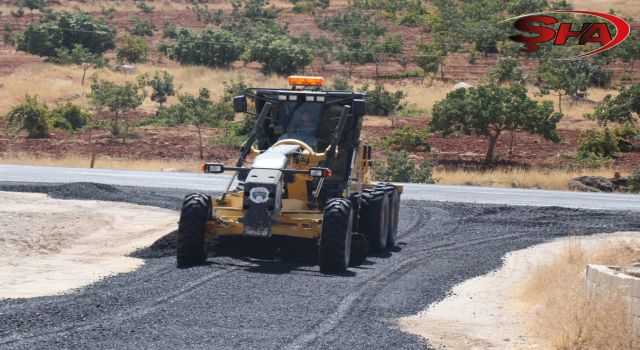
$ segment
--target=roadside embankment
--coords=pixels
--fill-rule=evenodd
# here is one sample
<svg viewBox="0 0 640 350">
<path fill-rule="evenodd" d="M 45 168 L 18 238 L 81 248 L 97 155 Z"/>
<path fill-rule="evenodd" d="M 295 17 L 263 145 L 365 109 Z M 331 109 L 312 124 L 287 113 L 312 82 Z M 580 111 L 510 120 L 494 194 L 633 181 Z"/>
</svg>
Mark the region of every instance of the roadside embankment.
<svg viewBox="0 0 640 350">
<path fill-rule="evenodd" d="M 590 298 L 585 287 L 586 265 L 592 262 L 609 265 L 623 265 L 640 257 L 640 239 L 637 233 L 614 233 L 583 237 L 565 238 L 507 254 L 501 268 L 486 275 L 471 279 L 454 287 L 450 296 L 418 314 L 400 319 L 398 324 L 403 330 L 425 337 L 435 348 L 458 349 L 506 349 L 593 348 L 630 349 L 639 346 L 633 336 L 633 320 L 628 306 L 615 297 L 601 295 Z"/>
</svg>

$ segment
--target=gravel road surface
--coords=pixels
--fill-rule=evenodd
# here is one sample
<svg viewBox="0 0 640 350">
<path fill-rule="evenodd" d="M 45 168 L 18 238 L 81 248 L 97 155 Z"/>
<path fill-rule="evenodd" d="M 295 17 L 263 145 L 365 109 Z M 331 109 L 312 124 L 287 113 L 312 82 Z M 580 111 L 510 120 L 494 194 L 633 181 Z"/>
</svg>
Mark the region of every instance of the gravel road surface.
<svg viewBox="0 0 640 350">
<path fill-rule="evenodd" d="M 415 349 L 429 346 L 421 338 L 399 331 L 395 324 L 396 318 L 413 314 L 444 298 L 455 284 L 498 268 L 505 253 L 564 236 L 607 232 L 640 230 L 640 223 L 635 212 L 623 211 L 594 211 L 555 207 L 506 206 L 407 200 L 401 206 L 399 247 L 391 253 L 369 258 L 365 264 L 340 275 L 322 275 L 317 267 L 276 261 L 221 256 L 209 258 L 207 265 L 183 270 L 175 268 L 173 236 L 168 235 L 135 255 L 146 259 L 146 264 L 137 271 L 111 277 L 67 295 L 29 299 L 9 299 L 0 301 L 0 349 L 119 348 L 308 349 Z M 1 183 L 0 190 L 49 193 L 53 198 L 114 200 L 177 209 L 188 190 L 122 187 L 94 184 L 19 184 Z"/>
</svg>

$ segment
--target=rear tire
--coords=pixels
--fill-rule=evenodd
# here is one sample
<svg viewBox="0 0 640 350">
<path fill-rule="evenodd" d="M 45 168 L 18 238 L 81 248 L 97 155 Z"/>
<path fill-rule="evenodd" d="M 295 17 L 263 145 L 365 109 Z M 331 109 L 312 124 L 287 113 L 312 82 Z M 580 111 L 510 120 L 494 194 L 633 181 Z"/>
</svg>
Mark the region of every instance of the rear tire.
<svg viewBox="0 0 640 350">
<path fill-rule="evenodd" d="M 399 215 L 401 195 L 393 184 L 386 183 L 379 186 L 386 191 L 389 197 L 389 228 L 387 242 L 387 250 L 396 246 L 397 240 L 398 229 Z"/>
<path fill-rule="evenodd" d="M 321 237 L 318 258 L 321 272 L 341 272 L 346 270 L 349 265 L 351 250 L 353 212 L 350 201 L 345 199 L 338 198 L 327 201 L 324 210 Z"/>
<path fill-rule="evenodd" d="M 207 246 L 204 239 L 206 224 L 211 215 L 211 205 L 209 196 L 202 194 L 190 194 L 185 197 L 182 208 L 177 236 L 176 250 L 177 266 L 183 268 L 202 264 L 206 261 L 207 255 Z"/>
<path fill-rule="evenodd" d="M 369 245 L 370 251 L 374 253 L 380 253 L 386 248 L 387 244 L 389 228 L 389 197 L 386 191 L 379 189 L 368 189 L 363 191 L 363 200 L 360 210 L 359 229 L 367 238 Z"/>
</svg>

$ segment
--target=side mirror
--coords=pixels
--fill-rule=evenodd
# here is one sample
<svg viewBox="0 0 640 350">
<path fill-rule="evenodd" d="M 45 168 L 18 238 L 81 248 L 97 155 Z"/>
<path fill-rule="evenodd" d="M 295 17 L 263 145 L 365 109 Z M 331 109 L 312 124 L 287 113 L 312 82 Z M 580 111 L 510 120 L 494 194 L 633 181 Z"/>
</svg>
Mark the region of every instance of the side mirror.
<svg viewBox="0 0 640 350">
<path fill-rule="evenodd" d="M 246 112 L 248 107 L 247 106 L 247 100 L 246 96 L 242 95 L 241 96 L 237 96 L 233 98 L 233 108 L 235 113 L 239 113 Z"/>
<path fill-rule="evenodd" d="M 354 99 L 351 108 L 352 114 L 357 117 L 363 116 L 366 114 L 367 110 L 367 105 L 365 100 L 363 99 Z"/>
</svg>

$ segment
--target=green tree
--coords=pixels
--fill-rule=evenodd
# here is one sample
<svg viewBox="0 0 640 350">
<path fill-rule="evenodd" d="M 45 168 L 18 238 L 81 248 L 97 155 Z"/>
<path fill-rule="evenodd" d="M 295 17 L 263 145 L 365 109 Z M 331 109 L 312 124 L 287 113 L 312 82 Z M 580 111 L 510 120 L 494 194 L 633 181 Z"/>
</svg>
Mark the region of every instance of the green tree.
<svg viewBox="0 0 640 350">
<path fill-rule="evenodd" d="M 390 35 L 385 37 L 381 40 L 377 40 L 370 45 L 373 52 L 372 51 L 373 60 L 375 64 L 375 70 L 376 78 L 380 77 L 379 76 L 379 66 L 384 60 L 390 56 L 394 57 L 402 52 L 403 44 L 402 37 L 395 35 Z"/>
<path fill-rule="evenodd" d="M 636 84 L 627 88 L 622 87 L 618 96 L 614 97 L 609 94 L 605 96 L 603 100 L 596 105 L 592 114 L 586 114 L 585 118 L 597 121 L 601 125 L 605 126 L 610 122 L 615 123 L 632 125 L 636 124 L 638 116 L 640 116 L 640 84 Z"/>
<path fill-rule="evenodd" d="M 107 60 L 100 55 L 91 53 L 90 51 L 79 44 L 77 44 L 70 50 L 63 48 L 56 49 L 56 53 L 55 57 L 51 58 L 51 62 L 62 64 L 75 64 L 83 69 L 83 75 L 81 81 L 81 85 L 84 86 L 87 70 L 91 68 L 99 68 L 103 67 L 107 64 Z"/>
<path fill-rule="evenodd" d="M 147 59 L 149 50 L 147 41 L 143 38 L 134 36 L 125 36 L 122 43 L 118 47 L 116 51 L 116 56 L 119 62 L 128 63 L 136 63 L 145 62 Z"/>
<path fill-rule="evenodd" d="M 290 75 L 303 71 L 305 67 L 312 62 L 312 57 L 311 52 L 308 48 L 293 42 L 289 37 L 283 36 L 276 36 L 268 34 L 260 37 L 250 44 L 243 59 L 247 62 L 256 61 L 262 64 L 262 72 L 265 74 Z"/>
<path fill-rule="evenodd" d="M 457 89 L 447 94 L 446 98 L 435 103 L 433 109 L 433 117 L 430 123 L 430 129 L 434 132 L 440 132 L 445 137 L 452 133 L 460 132 L 468 135 L 473 134 L 487 138 L 489 142 L 486 157 L 486 163 L 494 160 L 495 147 L 500 136 L 505 131 L 518 130 L 540 135 L 544 138 L 556 142 L 560 141 L 556 131 L 556 127 L 561 117 L 560 113 L 554 113 L 552 103 L 547 101 L 541 104 L 529 99 L 523 86 L 517 85 L 505 88 L 491 84 L 475 88 Z"/>
<path fill-rule="evenodd" d="M 163 49 L 169 58 L 178 61 L 183 64 L 196 64 L 219 68 L 225 68 L 235 61 L 239 59 L 244 50 L 244 45 L 239 39 L 230 32 L 225 30 L 218 30 L 206 29 L 199 35 L 183 28 L 178 31 L 176 42 L 172 44 L 166 45 Z"/>
<path fill-rule="evenodd" d="M 176 94 L 174 83 L 174 77 L 169 72 L 165 71 L 160 72 L 156 71 L 153 78 L 143 77 L 142 81 L 144 85 L 148 86 L 152 88 L 152 92 L 150 98 L 154 102 L 158 103 L 159 107 L 158 112 L 155 114 L 158 115 L 160 110 L 163 108 L 163 104 L 167 101 L 168 97 L 173 96 Z"/>
<path fill-rule="evenodd" d="M 91 91 L 88 96 L 92 104 L 98 112 L 104 109 L 106 109 L 113 114 L 112 127 L 112 134 L 115 136 L 122 136 L 122 142 L 126 145 L 126 138 L 129 132 L 130 124 L 130 112 L 138 108 L 147 96 L 139 84 L 130 82 L 119 85 L 111 81 L 101 80 L 94 76 L 92 80 Z M 124 126 L 124 132 L 121 132 L 119 123 L 121 119 Z"/>
<path fill-rule="evenodd" d="M 416 65 L 422 69 L 424 73 L 422 80 L 422 83 L 424 80 L 424 76 L 430 76 L 430 85 L 431 85 L 435 76 L 443 64 L 446 57 L 446 52 L 438 45 L 434 43 L 430 43 L 426 44 L 418 44 L 415 49 L 414 58 Z"/>
<path fill-rule="evenodd" d="M 517 16 L 521 15 L 541 12 L 548 8 L 549 5 L 547 0 L 511 0 L 506 2 L 506 9 L 509 13 Z"/>
<path fill-rule="evenodd" d="M 51 113 L 46 104 L 41 103 L 37 100 L 37 96 L 32 96 L 27 94 L 23 103 L 17 106 L 13 107 L 7 115 L 7 130 L 11 133 L 17 130 L 23 130 L 27 132 L 27 138 L 47 138 L 52 125 Z"/>
<path fill-rule="evenodd" d="M 558 104 L 559 112 L 562 113 L 562 96 L 567 95 L 573 97 L 585 97 L 589 86 L 589 72 L 579 69 L 577 61 L 562 61 L 550 56 L 545 56 L 540 62 L 538 72 L 539 89 L 541 94 L 546 95 L 555 90 L 558 97 Z"/>
<path fill-rule="evenodd" d="M 195 125 L 198 138 L 199 153 L 200 159 L 204 159 L 204 145 L 203 141 L 202 128 L 206 126 L 215 126 L 219 121 L 220 114 L 216 107 L 217 107 L 210 98 L 210 94 L 209 90 L 205 88 L 201 88 L 197 96 L 189 94 L 182 94 L 178 95 L 179 103 L 171 106 L 160 113 L 163 118 L 180 118 L 182 123 Z"/>
<path fill-rule="evenodd" d="M 526 75 L 522 69 L 519 65 L 516 59 L 512 57 L 502 57 L 498 62 L 494 68 L 489 72 L 489 77 L 493 84 L 499 85 L 504 83 L 511 84 L 522 84 L 526 83 Z"/>
<path fill-rule="evenodd" d="M 63 49 L 72 50 L 76 45 L 80 45 L 94 54 L 101 54 L 108 50 L 115 48 L 115 42 L 116 30 L 110 27 L 100 19 L 95 19 L 88 13 L 80 11 L 73 12 L 61 11 L 58 15 L 57 21 L 38 24 L 30 23 L 23 33 L 16 38 L 16 47 L 18 50 L 45 57 L 56 57 L 56 49 Z"/>
<path fill-rule="evenodd" d="M 634 70 L 634 65 L 636 60 L 640 58 L 640 31 L 636 30 L 632 30 L 629 37 L 613 49 L 614 55 L 629 64 L 629 69 L 632 73 Z"/>
</svg>

